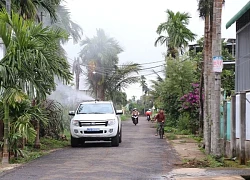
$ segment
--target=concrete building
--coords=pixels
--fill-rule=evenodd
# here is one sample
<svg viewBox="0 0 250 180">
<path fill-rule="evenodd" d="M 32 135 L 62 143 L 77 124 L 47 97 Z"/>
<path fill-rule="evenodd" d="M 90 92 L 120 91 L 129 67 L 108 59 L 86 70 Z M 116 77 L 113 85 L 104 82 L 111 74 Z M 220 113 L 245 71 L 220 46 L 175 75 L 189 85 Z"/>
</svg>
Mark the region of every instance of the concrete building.
<svg viewBox="0 0 250 180">
<path fill-rule="evenodd" d="M 233 152 L 233 149 L 236 148 L 237 155 L 240 159 L 240 161 L 245 161 L 244 158 L 248 160 L 250 159 L 250 100 L 250 40 L 250 0 L 236 15 L 232 17 L 230 21 L 226 25 L 227 30 L 232 24 L 236 23 L 236 53 L 235 76 L 236 74 L 235 81 L 235 93 L 236 91 L 235 104 L 232 100 L 232 111 L 231 117 L 235 117 L 230 120 L 231 124 L 231 133 L 230 144 L 231 152 Z"/>
<path fill-rule="evenodd" d="M 233 24 L 236 22 L 236 67 L 235 71 L 236 77 L 236 81 L 235 88 L 236 92 L 239 92 L 245 90 L 249 90 L 250 88 L 250 1 L 226 24 L 226 28 L 228 28 Z"/>
<path fill-rule="evenodd" d="M 236 39 L 230 38 L 231 39 L 222 38 L 222 40 L 228 50 L 230 54 L 232 54 L 233 57 L 235 57 L 236 52 L 235 48 L 236 44 Z M 202 52 L 203 48 L 203 46 L 202 48 L 199 44 L 195 43 L 197 44 L 190 44 L 189 47 L 189 51 L 195 50 L 193 51 L 197 52 Z"/>
</svg>

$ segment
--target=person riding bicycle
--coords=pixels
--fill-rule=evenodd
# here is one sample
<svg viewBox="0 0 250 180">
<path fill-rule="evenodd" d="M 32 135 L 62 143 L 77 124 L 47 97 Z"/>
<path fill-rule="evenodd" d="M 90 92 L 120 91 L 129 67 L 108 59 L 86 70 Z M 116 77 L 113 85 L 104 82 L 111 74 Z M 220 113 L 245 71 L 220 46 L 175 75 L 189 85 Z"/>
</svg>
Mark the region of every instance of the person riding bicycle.
<svg viewBox="0 0 250 180">
<path fill-rule="evenodd" d="M 157 127 L 155 136 L 157 136 L 159 131 L 160 124 L 163 123 L 164 123 L 165 119 L 165 117 L 163 109 L 160 109 L 160 110 L 156 116 L 155 116 L 154 120 L 157 121 Z"/>
</svg>

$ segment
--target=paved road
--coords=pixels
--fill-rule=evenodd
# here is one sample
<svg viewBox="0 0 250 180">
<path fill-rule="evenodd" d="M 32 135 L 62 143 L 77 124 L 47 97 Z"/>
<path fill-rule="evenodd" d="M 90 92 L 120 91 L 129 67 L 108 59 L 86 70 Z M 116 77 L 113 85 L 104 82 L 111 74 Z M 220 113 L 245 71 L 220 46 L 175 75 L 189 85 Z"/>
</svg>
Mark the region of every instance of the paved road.
<svg viewBox="0 0 250 180">
<path fill-rule="evenodd" d="M 0 175 L 1 180 L 68 180 L 89 179 L 87 180 L 104 179 L 114 180 L 125 179 L 163 179 L 162 175 L 166 174 L 172 170 L 175 163 L 179 163 L 180 161 L 176 153 L 166 141 L 165 139 L 160 139 L 154 136 L 155 132 L 155 128 L 152 128 L 153 124 L 145 120 L 145 117 L 141 117 L 137 126 L 132 125 L 131 120 L 123 121 L 123 141 L 119 147 L 110 147 L 110 143 L 104 142 L 87 143 L 84 147 L 74 148 L 69 147 L 54 152 L 48 155 L 42 157 L 32 162 L 4 174 Z"/>
</svg>

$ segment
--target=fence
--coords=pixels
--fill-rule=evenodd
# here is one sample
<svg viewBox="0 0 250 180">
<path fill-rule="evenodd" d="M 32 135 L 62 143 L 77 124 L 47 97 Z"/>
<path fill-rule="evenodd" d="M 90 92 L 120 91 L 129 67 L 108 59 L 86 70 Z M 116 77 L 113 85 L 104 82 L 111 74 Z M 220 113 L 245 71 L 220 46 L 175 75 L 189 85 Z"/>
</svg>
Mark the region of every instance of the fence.
<svg viewBox="0 0 250 180">
<path fill-rule="evenodd" d="M 231 102 L 229 101 L 227 101 L 227 140 L 230 141 L 231 135 Z M 221 106 L 220 109 L 221 114 L 220 123 L 220 137 L 223 138 L 224 136 L 224 118 L 223 114 L 224 114 L 223 110 L 223 106 Z"/>
<path fill-rule="evenodd" d="M 235 157 L 239 158 L 240 164 L 246 164 L 247 160 L 250 160 L 250 91 L 244 91 L 232 96 L 232 101 L 224 102 L 220 109 L 221 114 L 220 123 L 220 137 L 223 142 L 223 147 L 224 154 L 231 157 Z M 224 132 L 224 128 L 227 130 Z M 223 120 L 226 119 L 226 123 L 225 120 Z"/>
</svg>

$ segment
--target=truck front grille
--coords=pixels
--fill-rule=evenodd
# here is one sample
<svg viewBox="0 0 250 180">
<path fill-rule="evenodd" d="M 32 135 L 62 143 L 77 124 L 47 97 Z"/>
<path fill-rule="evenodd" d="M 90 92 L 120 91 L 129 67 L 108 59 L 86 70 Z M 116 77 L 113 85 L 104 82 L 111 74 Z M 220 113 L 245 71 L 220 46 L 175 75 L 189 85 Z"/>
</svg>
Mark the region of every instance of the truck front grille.
<svg viewBox="0 0 250 180">
<path fill-rule="evenodd" d="M 100 134 L 101 133 L 102 135 L 103 131 L 104 130 L 99 130 L 101 131 L 84 131 L 84 134 Z"/>
<path fill-rule="evenodd" d="M 80 121 L 79 124 L 80 127 L 85 126 L 107 126 L 107 123 L 109 122 L 105 121 L 94 121 L 96 122 L 90 121 Z"/>
</svg>

